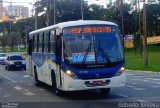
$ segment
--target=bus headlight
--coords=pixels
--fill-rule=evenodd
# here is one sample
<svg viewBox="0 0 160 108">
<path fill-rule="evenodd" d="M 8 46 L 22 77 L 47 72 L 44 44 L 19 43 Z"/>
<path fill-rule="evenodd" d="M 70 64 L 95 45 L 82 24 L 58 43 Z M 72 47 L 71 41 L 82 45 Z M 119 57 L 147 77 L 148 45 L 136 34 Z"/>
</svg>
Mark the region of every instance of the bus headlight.
<svg viewBox="0 0 160 108">
<path fill-rule="evenodd" d="M 120 76 L 125 70 L 125 67 L 122 67 L 117 71 L 116 76 Z"/>
<path fill-rule="evenodd" d="M 72 78 L 75 79 L 77 78 L 76 74 L 75 74 L 71 71 L 70 70 L 66 70 L 66 74 Z"/>
</svg>

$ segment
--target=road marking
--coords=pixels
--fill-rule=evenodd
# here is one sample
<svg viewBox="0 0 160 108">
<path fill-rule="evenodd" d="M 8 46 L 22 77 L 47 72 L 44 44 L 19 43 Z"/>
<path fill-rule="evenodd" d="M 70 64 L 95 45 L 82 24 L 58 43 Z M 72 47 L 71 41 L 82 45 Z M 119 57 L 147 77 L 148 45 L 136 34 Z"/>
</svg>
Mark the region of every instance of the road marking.
<svg viewBox="0 0 160 108">
<path fill-rule="evenodd" d="M 133 76 L 136 78 L 146 78 L 148 76 Z"/>
<path fill-rule="evenodd" d="M 135 88 L 135 86 L 129 85 L 125 85 L 132 88 Z"/>
<path fill-rule="evenodd" d="M 4 75 L 0 74 L 0 76 L 1 76 L 9 80 L 14 83 L 16 82 L 16 81 Z"/>
<path fill-rule="evenodd" d="M 27 78 L 31 76 L 30 75 L 26 75 L 23 77 Z"/>
<path fill-rule="evenodd" d="M 132 83 L 130 84 L 136 85 L 138 83 Z"/>
<path fill-rule="evenodd" d="M 158 88 L 160 86 L 151 86 L 154 88 Z"/>
<path fill-rule="evenodd" d="M 119 94 L 117 95 L 125 98 L 129 97 L 127 95 Z"/>
<path fill-rule="evenodd" d="M 46 89 L 40 89 L 38 90 L 44 91 Z"/>
<path fill-rule="evenodd" d="M 29 84 L 27 85 L 33 86 L 33 84 Z"/>
<path fill-rule="evenodd" d="M 133 76 L 135 74 L 125 74 L 128 76 Z"/>
<path fill-rule="evenodd" d="M 138 101 L 140 102 L 144 102 L 147 103 L 147 101 L 139 99 Z"/>
<path fill-rule="evenodd" d="M 160 81 L 160 79 L 154 78 L 145 78 L 151 80 Z"/>
<path fill-rule="evenodd" d="M 5 94 L 7 95 L 3 95 L 3 98 L 7 98 L 12 96 L 9 94 Z"/>
<path fill-rule="evenodd" d="M 151 80 L 139 79 L 133 79 L 133 80 L 146 82 L 155 83 L 160 85 L 160 82 L 156 82 Z"/>
<path fill-rule="evenodd" d="M 146 89 L 144 88 L 132 88 L 139 91 Z"/>
<path fill-rule="evenodd" d="M 35 95 L 35 94 L 26 89 L 22 88 L 18 86 L 14 87 L 15 89 L 21 92 L 26 95 L 31 96 L 31 95 Z"/>
<path fill-rule="evenodd" d="M 133 80 L 146 82 L 151 82 L 149 80 L 141 79 L 133 79 Z"/>
</svg>

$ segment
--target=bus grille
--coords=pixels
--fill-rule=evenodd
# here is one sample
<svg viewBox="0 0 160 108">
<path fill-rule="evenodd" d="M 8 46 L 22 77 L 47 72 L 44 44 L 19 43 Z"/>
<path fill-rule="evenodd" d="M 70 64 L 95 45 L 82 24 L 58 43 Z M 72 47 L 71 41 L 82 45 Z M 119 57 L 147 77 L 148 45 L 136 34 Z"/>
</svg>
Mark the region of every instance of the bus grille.
<svg viewBox="0 0 160 108">
<path fill-rule="evenodd" d="M 81 79 L 85 80 L 92 79 L 97 79 L 110 78 L 116 75 L 113 73 L 99 73 L 97 74 L 85 74 L 81 75 L 83 74 L 80 75 Z"/>
</svg>

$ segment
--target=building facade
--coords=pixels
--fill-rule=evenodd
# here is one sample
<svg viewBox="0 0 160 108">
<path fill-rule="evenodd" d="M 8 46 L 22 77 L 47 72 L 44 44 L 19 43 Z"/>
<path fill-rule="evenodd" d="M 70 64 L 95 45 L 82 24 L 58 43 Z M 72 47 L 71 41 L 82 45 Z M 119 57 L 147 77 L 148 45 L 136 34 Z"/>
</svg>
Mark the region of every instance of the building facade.
<svg viewBox="0 0 160 108">
<path fill-rule="evenodd" d="M 3 2 L 4 1 L 0 0 L 0 18 L 2 18 L 3 10 Z"/>
<path fill-rule="evenodd" d="M 8 15 L 11 16 L 16 16 L 24 18 L 29 17 L 29 8 L 27 7 L 25 7 L 21 5 L 16 5 L 12 6 L 14 5 L 10 5 L 6 7 L 7 12 L 8 10 Z"/>
</svg>

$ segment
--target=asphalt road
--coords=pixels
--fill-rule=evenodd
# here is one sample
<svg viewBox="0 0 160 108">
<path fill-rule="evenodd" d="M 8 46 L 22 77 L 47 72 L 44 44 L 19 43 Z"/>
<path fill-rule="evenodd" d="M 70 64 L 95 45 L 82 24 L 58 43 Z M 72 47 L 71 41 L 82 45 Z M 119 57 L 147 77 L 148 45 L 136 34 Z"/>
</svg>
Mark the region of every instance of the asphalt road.
<svg viewBox="0 0 160 108">
<path fill-rule="evenodd" d="M 17 71 L 8 71 L 4 69 L 4 66 L 0 66 L 0 108 L 14 108 L 48 108 L 64 108 L 68 107 L 73 108 L 112 108 L 110 107 L 117 108 L 137 108 L 141 107 L 146 108 L 160 108 L 160 74 L 147 73 L 137 72 L 126 72 L 127 77 L 126 80 L 126 87 L 120 88 L 112 88 L 110 93 L 109 96 L 103 97 L 102 97 L 98 91 L 75 92 L 70 92 L 64 97 L 62 97 L 56 96 L 51 87 L 44 84 L 42 87 L 36 87 L 34 84 L 34 79 L 30 78 L 27 71 L 15 70 Z M 6 107 L 6 106 L 10 106 L 11 107 Z M 147 107 L 145 106 L 148 105 Z"/>
</svg>

